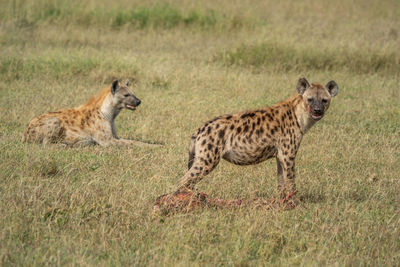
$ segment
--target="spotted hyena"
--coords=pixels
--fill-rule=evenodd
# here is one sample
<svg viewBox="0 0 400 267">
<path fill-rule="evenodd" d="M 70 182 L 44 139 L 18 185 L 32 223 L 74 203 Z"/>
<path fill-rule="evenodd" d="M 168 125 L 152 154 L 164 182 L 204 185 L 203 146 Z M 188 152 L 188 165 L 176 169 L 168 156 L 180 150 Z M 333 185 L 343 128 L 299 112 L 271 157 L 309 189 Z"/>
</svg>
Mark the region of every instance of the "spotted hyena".
<svg viewBox="0 0 400 267">
<path fill-rule="evenodd" d="M 98 144 L 102 146 L 107 146 L 116 144 L 125 145 L 153 145 L 137 141 L 122 139 L 117 136 L 114 120 L 123 108 L 134 110 L 141 102 L 128 88 L 129 82 L 121 83 L 116 79 L 108 88 L 103 90 L 96 96 L 80 107 L 42 114 L 32 119 L 29 123 L 23 135 L 22 141 L 44 143 L 62 143 L 68 145 L 85 145 Z"/>
<path fill-rule="evenodd" d="M 338 84 L 334 81 L 330 81 L 324 86 L 318 83 L 311 84 L 304 78 L 300 78 L 297 84 L 297 95 L 270 107 L 228 115 L 220 116 L 205 123 L 191 138 L 189 154 L 188 170 L 181 180 L 177 192 L 193 190 L 195 184 L 212 171 L 218 164 L 221 158 L 237 165 L 247 165 L 256 164 L 275 157 L 277 163 L 278 189 L 282 196 L 296 191 L 295 180 L 295 158 L 303 136 L 317 121 L 321 119 L 329 107 L 331 99 L 338 93 Z"/>
</svg>

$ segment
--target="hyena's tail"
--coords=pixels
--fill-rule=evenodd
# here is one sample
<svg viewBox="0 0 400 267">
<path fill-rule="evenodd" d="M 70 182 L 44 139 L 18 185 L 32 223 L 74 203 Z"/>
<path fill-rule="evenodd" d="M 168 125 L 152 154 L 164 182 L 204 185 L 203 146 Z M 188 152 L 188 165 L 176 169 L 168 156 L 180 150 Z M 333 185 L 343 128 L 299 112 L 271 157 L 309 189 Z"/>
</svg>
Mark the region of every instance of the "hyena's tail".
<svg viewBox="0 0 400 267">
<path fill-rule="evenodd" d="M 194 161 L 195 155 L 195 149 L 196 137 L 198 136 L 194 135 L 193 135 L 190 142 L 189 151 L 188 170 L 189 169 L 192 167 Z"/>
</svg>

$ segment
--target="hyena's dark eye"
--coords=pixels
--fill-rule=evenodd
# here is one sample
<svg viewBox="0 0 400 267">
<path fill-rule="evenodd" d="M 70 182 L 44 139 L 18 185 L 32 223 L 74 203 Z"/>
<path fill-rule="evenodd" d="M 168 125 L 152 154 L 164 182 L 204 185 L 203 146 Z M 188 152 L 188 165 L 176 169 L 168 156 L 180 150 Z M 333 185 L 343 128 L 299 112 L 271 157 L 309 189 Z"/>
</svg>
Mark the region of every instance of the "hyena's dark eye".
<svg viewBox="0 0 400 267">
<path fill-rule="evenodd" d="M 313 98 L 309 98 L 307 99 L 308 103 L 311 103 L 313 100 Z"/>
<path fill-rule="evenodd" d="M 326 104 L 328 101 L 327 99 L 322 99 L 322 103 Z"/>
<path fill-rule="evenodd" d="M 129 97 L 131 95 L 129 94 L 125 94 L 124 97 Z"/>
</svg>

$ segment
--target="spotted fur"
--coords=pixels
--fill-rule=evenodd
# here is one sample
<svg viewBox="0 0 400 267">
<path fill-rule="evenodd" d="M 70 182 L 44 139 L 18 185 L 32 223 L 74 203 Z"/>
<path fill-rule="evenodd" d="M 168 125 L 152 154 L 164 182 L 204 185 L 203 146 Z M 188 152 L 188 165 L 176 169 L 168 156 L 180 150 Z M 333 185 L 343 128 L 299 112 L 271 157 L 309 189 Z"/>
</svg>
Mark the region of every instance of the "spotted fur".
<svg viewBox="0 0 400 267">
<path fill-rule="evenodd" d="M 236 165 L 247 165 L 256 164 L 275 157 L 277 162 L 278 184 L 278 189 L 283 195 L 296 191 L 295 180 L 295 158 L 303 136 L 316 122 L 321 119 L 329 107 L 331 98 L 337 94 L 338 87 L 335 81 L 328 82 L 325 87 L 318 83 L 309 84 L 305 78 L 300 78 L 297 84 L 297 90 L 298 94 L 293 97 L 272 106 L 252 111 L 248 111 L 230 115 L 219 116 L 205 123 L 191 138 L 189 154 L 188 170 L 180 181 L 177 192 L 184 190 L 193 190 L 195 184 L 216 167 L 222 158 Z"/>
<path fill-rule="evenodd" d="M 49 143 L 62 143 L 68 145 L 84 145 L 98 144 L 102 146 L 106 146 L 118 144 L 121 145 L 152 145 L 137 141 L 122 139 L 117 136 L 114 120 L 123 108 L 134 110 L 142 102 L 128 90 L 128 83 L 122 84 L 115 80 L 108 88 L 103 90 L 96 96 L 80 107 L 42 114 L 32 119 L 29 123 L 23 135 L 22 141 L 26 142 Z"/>
</svg>

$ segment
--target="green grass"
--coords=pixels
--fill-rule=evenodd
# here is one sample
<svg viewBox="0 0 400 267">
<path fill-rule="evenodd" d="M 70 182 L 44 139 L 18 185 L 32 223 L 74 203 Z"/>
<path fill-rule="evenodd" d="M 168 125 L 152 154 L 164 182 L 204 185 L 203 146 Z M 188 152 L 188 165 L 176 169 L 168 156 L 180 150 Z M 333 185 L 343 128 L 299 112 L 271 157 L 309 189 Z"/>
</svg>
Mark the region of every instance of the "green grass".
<svg viewBox="0 0 400 267">
<path fill-rule="evenodd" d="M 86 5 L 78 1 L 51 1 L 45 0 L 39 1 L 19 0 L 14 0 L 7 3 L 8 9 L 4 8 L 1 13 L 3 22 L 11 22 L 16 26 L 21 28 L 26 27 L 34 27 L 46 24 L 68 25 L 72 24 L 76 26 L 103 26 L 115 28 L 120 28 L 124 26 L 128 26 L 133 29 L 152 28 L 162 28 L 166 29 L 180 26 L 185 27 L 196 26 L 200 28 L 213 28 L 218 24 L 224 24 L 224 29 L 234 28 L 244 25 L 248 22 L 239 17 L 235 17 L 231 18 L 210 8 L 203 8 L 195 7 L 187 10 L 183 10 L 177 5 L 172 5 L 167 2 L 163 3 L 156 2 L 145 4 L 140 2 L 127 4 L 117 3 L 111 8 L 103 3 L 99 3 L 99 5 Z"/>
<path fill-rule="evenodd" d="M 399 171 L 400 167 L 400 136 L 399 51 L 400 7 L 398 1 L 322 1 L 312 0 L 290 1 L 205 1 L 198 3 L 187 1 L 44 1 L 15 0 L 0 4 L 0 265 L 42 266 L 47 265 L 141 265 L 194 266 L 201 265 L 272 265 L 397 266 L 400 259 Z M 296 81 L 301 76 L 324 84 L 333 78 L 339 85 L 339 95 L 333 99 L 327 115 L 305 135 L 296 160 L 296 178 L 301 206 L 291 211 L 267 211 L 250 208 L 238 210 L 216 210 L 211 208 L 167 217 L 153 217 L 150 213 L 153 201 L 160 195 L 173 191 L 186 169 L 189 140 L 197 127 L 214 116 L 271 105 L 294 94 Z M 72 148 L 21 143 L 20 139 L 28 121 L 37 114 L 80 105 L 116 78 L 133 80 L 133 91 L 143 102 L 135 112 L 123 111 L 116 121 L 120 137 L 163 142 L 167 145 L 160 149 L 101 147 Z M 276 165 L 273 160 L 246 167 L 235 166 L 224 161 L 198 185 L 198 189 L 214 197 L 245 199 L 276 196 Z"/>
<path fill-rule="evenodd" d="M 141 28 L 147 27 L 148 26 L 168 28 L 175 27 L 181 24 L 188 26 L 190 25 L 197 24 L 200 26 L 213 26 L 217 23 L 218 17 L 214 11 L 210 10 L 206 12 L 190 11 L 187 15 L 183 15 L 178 9 L 174 9 L 167 5 L 157 5 L 150 7 L 140 7 L 125 11 L 118 11 L 113 17 L 113 26 L 119 27 L 128 24 Z"/>
</svg>

